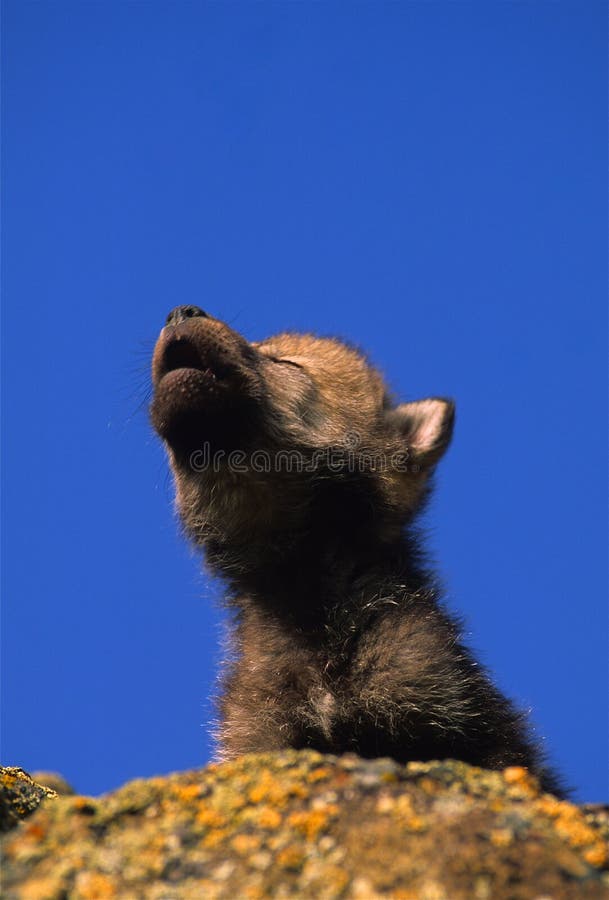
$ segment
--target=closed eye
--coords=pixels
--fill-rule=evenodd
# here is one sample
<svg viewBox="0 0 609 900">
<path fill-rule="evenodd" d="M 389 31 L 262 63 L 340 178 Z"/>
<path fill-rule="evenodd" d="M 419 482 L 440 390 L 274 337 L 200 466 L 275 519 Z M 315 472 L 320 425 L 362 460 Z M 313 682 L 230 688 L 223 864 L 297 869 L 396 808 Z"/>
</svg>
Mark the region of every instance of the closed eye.
<svg viewBox="0 0 609 900">
<path fill-rule="evenodd" d="M 286 364 L 302 369 L 303 367 L 299 364 L 291 360 L 287 359 L 282 359 L 271 356 L 266 357 L 275 363 L 282 364 Z"/>
</svg>

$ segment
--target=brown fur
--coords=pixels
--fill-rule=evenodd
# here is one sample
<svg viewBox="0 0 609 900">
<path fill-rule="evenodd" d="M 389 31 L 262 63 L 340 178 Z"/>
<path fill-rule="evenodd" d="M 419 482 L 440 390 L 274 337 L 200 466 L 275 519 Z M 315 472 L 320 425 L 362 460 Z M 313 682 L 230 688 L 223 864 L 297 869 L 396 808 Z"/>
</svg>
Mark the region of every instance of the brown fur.
<svg viewBox="0 0 609 900">
<path fill-rule="evenodd" d="M 311 747 L 328 752 L 354 751 L 368 757 L 385 755 L 401 760 L 453 757 L 490 768 L 527 765 L 550 790 L 559 790 L 558 780 L 543 764 L 539 750 L 529 736 L 525 717 L 498 691 L 462 642 L 458 621 L 442 608 L 437 581 L 425 566 L 413 523 L 427 496 L 434 467 L 451 441 L 454 405 L 439 398 L 395 405 L 381 376 L 359 351 L 336 340 L 284 333 L 255 345 L 196 307 L 179 307 L 171 313 L 154 350 L 152 422 L 165 442 L 175 480 L 177 506 L 188 535 L 206 551 L 208 564 L 227 580 L 234 617 L 233 645 L 220 702 L 219 744 L 222 757 L 288 747 Z M 289 471 L 277 462 L 282 451 L 306 462 L 304 471 Z M 198 463 L 204 444 L 219 462 L 203 471 Z M 263 451 L 270 467 L 252 465 L 256 451 Z M 246 461 L 229 465 L 228 455 L 239 450 Z"/>
</svg>

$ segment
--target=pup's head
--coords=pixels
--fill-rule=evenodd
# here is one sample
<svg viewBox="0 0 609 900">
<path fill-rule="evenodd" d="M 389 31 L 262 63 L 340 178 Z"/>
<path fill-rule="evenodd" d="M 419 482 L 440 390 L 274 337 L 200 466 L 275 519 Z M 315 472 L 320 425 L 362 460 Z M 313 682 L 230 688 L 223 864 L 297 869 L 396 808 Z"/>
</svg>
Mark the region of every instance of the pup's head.
<svg viewBox="0 0 609 900">
<path fill-rule="evenodd" d="M 454 413 L 452 402 L 437 398 L 395 405 L 381 376 L 357 350 L 336 340 L 304 334 L 282 334 L 253 344 L 221 322 L 194 306 L 180 306 L 171 312 L 155 346 L 152 368 L 154 396 L 151 408 L 152 425 L 165 442 L 176 481 L 178 505 L 188 528 L 198 537 L 238 534 L 247 541 L 248 530 L 299 529 L 322 492 L 339 486 L 345 500 L 352 491 L 368 492 L 363 505 L 373 508 L 382 528 L 380 509 L 390 512 L 393 525 L 399 528 L 420 506 L 429 474 L 450 443 Z"/>
</svg>

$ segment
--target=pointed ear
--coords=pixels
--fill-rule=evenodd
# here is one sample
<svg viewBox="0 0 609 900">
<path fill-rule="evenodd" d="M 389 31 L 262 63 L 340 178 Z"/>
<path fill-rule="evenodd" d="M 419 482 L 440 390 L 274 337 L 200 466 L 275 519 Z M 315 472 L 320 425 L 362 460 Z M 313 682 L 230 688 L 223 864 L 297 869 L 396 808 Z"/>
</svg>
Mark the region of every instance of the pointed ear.
<svg viewBox="0 0 609 900">
<path fill-rule="evenodd" d="M 432 465 L 438 462 L 449 445 L 452 435 L 455 411 L 454 402 L 443 398 L 430 398 L 424 400 L 400 404 L 387 414 L 392 427 L 397 429 L 403 437 L 411 460 L 422 465 Z"/>
</svg>

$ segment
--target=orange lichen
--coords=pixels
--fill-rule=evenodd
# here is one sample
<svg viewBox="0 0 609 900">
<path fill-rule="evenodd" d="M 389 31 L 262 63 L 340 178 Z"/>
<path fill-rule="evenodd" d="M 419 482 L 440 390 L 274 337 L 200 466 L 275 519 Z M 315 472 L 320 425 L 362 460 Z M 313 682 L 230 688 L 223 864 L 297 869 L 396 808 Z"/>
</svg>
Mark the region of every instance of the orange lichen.
<svg viewBox="0 0 609 900">
<path fill-rule="evenodd" d="M 385 814 L 390 812 L 394 809 L 395 805 L 395 799 L 391 796 L 384 794 L 380 795 L 376 803 L 376 809 L 377 813 L 381 814 Z"/>
<path fill-rule="evenodd" d="M 21 900 L 59 900 L 59 898 L 66 896 L 65 887 L 61 879 L 52 876 L 33 879 L 31 879 L 21 887 L 19 896 Z"/>
<path fill-rule="evenodd" d="M 410 831 L 417 832 L 425 830 L 427 826 L 423 818 L 418 815 L 415 811 L 410 796 L 403 794 L 396 798 L 394 806 L 394 813 L 396 820 Z"/>
<path fill-rule="evenodd" d="M 27 837 L 31 838 L 36 841 L 44 839 L 47 833 L 47 828 L 42 826 L 40 823 L 36 822 L 37 823 L 30 823 L 26 824 L 24 828 L 24 832 Z"/>
<path fill-rule="evenodd" d="M 174 794 L 177 800 L 184 802 L 186 804 L 193 801 L 201 796 L 201 786 L 196 784 L 190 784 L 188 785 L 175 785 L 173 791 Z"/>
<path fill-rule="evenodd" d="M 101 873 L 89 872 L 79 872 L 75 880 L 75 893 L 73 896 L 79 900 L 107 900 L 116 896 L 116 888 L 112 880 Z"/>
<path fill-rule="evenodd" d="M 217 828 L 209 831 L 200 842 L 201 846 L 207 849 L 214 849 L 223 843 L 227 838 L 230 833 L 228 828 Z"/>
<path fill-rule="evenodd" d="M 418 784 L 421 789 L 426 793 L 432 795 L 437 794 L 442 791 L 442 786 L 435 780 L 428 777 L 424 777 L 419 780 Z"/>
<path fill-rule="evenodd" d="M 313 783 L 329 778 L 331 773 L 327 767 L 319 767 L 307 773 L 306 778 L 308 782 Z"/>
<path fill-rule="evenodd" d="M 545 795 L 536 801 L 534 805 L 536 810 L 554 820 L 556 833 L 565 840 L 572 847 L 577 849 L 587 848 L 583 855 L 590 864 L 601 866 L 607 864 L 608 852 L 604 843 L 600 841 L 596 832 L 586 821 L 580 810 L 565 801 L 560 801 L 549 795 Z"/>
<path fill-rule="evenodd" d="M 563 900 L 575 895 L 589 900 L 601 895 L 605 876 L 599 869 L 609 864 L 603 838 L 606 820 L 602 809 L 579 808 L 538 791 L 525 769 L 514 768 L 505 774 L 482 771 L 457 762 L 419 763 L 400 768 L 391 764 L 290 752 L 247 757 L 205 770 L 135 783 L 99 799 L 61 797 L 36 812 L 4 840 L 3 874 L 5 894 L 24 900 L 116 900 L 138 896 L 198 898 L 230 897 L 257 900 L 280 894 L 331 900 L 372 900 L 376 898 L 442 900 L 488 900 L 509 895 L 514 875 L 530 880 L 536 895 Z"/>
<path fill-rule="evenodd" d="M 296 845 L 289 845 L 280 851 L 277 855 L 277 864 L 281 867 L 285 869 L 296 871 L 301 869 L 305 859 L 305 856 L 302 850 Z"/>
<path fill-rule="evenodd" d="M 583 851 L 583 857 L 589 864 L 597 868 L 605 867 L 609 865 L 609 849 L 605 843 L 601 841 L 596 841 L 594 845 Z"/>
<path fill-rule="evenodd" d="M 231 845 L 239 855 L 248 855 L 260 849 L 261 841 L 259 837 L 251 834 L 239 834 L 234 837 L 231 842 Z"/>
<path fill-rule="evenodd" d="M 554 796 L 547 794 L 538 799 L 535 804 L 537 810 L 553 819 L 560 815 L 565 802 L 558 800 Z"/>
<path fill-rule="evenodd" d="M 530 796 L 537 794 L 538 788 L 537 782 L 529 773 L 525 767 L 517 766 L 513 766 L 504 769 L 503 774 L 504 779 L 509 785 L 518 787 L 525 795 Z"/>
<path fill-rule="evenodd" d="M 273 830 L 279 827 L 282 821 L 282 817 L 277 810 L 269 806 L 265 806 L 257 811 L 256 821 L 261 828 Z"/>
<path fill-rule="evenodd" d="M 269 771 L 264 771 L 258 781 L 258 783 L 251 788 L 248 794 L 248 799 L 255 804 L 265 801 L 277 804 L 284 804 L 288 795 L 285 786 L 279 786 Z"/>
<path fill-rule="evenodd" d="M 245 900 L 262 900 L 266 895 L 264 890 L 258 885 L 248 885 L 245 889 L 243 895 Z"/>
<path fill-rule="evenodd" d="M 595 842 L 596 836 L 593 830 L 587 825 L 577 810 L 573 814 L 565 812 L 560 818 L 556 820 L 556 830 L 558 834 L 565 838 L 570 845 L 575 848 L 584 847 Z"/>
<path fill-rule="evenodd" d="M 280 781 L 273 773 L 268 770 L 264 770 L 258 779 L 256 784 L 249 790 L 248 795 L 249 801 L 255 804 L 264 802 L 270 803 L 276 806 L 284 806 L 291 797 L 306 797 L 307 794 L 306 789 L 301 782 L 293 781 Z"/>
<path fill-rule="evenodd" d="M 506 828 L 497 828 L 490 831 L 490 842 L 496 847 L 500 848 L 508 846 L 512 843 L 514 837 L 512 832 Z"/>
<path fill-rule="evenodd" d="M 226 818 L 216 810 L 205 805 L 204 807 L 200 808 L 195 818 L 195 821 L 197 825 L 207 828 L 216 828 L 226 826 Z"/>
<path fill-rule="evenodd" d="M 306 836 L 308 840 L 315 840 L 321 832 L 325 831 L 328 827 L 332 818 L 338 814 L 338 807 L 333 804 L 329 804 L 323 808 L 293 813 L 288 818 L 288 824 L 292 827 Z"/>
</svg>

